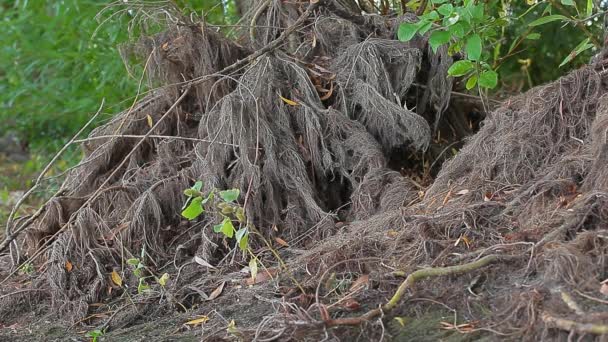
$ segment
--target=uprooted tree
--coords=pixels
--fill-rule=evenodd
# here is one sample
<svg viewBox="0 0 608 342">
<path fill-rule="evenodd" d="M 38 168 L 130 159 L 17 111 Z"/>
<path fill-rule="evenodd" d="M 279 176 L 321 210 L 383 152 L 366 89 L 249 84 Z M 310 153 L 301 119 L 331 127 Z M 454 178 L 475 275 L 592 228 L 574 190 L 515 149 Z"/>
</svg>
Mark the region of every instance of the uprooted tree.
<svg viewBox="0 0 608 342">
<path fill-rule="evenodd" d="M 606 275 L 607 186 L 605 166 L 608 111 L 605 65 L 601 59 L 550 84 L 505 101 L 485 118 L 482 126 L 450 161 L 443 163 L 478 126 L 471 113 L 484 109 L 479 100 L 452 96 L 452 78 L 446 75 L 453 60 L 444 46 L 433 52 L 425 35 L 403 43 L 396 39 L 398 24 L 417 20 L 415 16 L 358 15 L 349 1 L 284 2 L 263 0 L 243 20 L 251 25 L 237 41 L 225 38 L 203 22 L 195 22 L 169 7 L 145 10 L 165 17 L 168 28 L 124 51 L 145 61 L 147 77 L 154 88 L 82 141 L 86 156 L 70 173 L 58 193 L 33 216 L 9 221 L 2 268 L 5 284 L 18 269 L 13 264 L 36 266 L 30 290 L 1 289 L 0 313 L 8 319 L 32 310 L 34 303 L 47 303 L 66 323 L 83 322 L 116 330 L 139 319 L 177 310 L 225 311 L 239 324 L 238 335 L 253 338 L 315 339 L 327 333 L 343 336 L 364 331 L 370 339 L 382 336 L 383 325 L 394 312 L 407 313 L 433 305 L 423 301 L 402 302 L 412 295 L 449 303 L 469 329 L 531 339 L 554 336 L 563 330 L 575 334 L 606 334 L 605 302 L 598 291 Z M 180 216 L 186 200 L 184 190 L 202 180 L 201 193 L 233 188 L 240 190 L 239 204 L 259 235 L 251 234 L 249 244 L 263 267 L 252 287 L 237 288 L 249 256 L 211 228 L 221 220 L 221 213 L 210 210 L 191 222 Z M 99 302 L 119 306 L 111 316 L 97 321 L 90 316 Z M 346 289 L 326 285 L 358 274 L 365 281 Z M 258 308 L 258 320 L 239 321 L 238 306 Z M 151 278 L 140 292 L 143 274 Z M 432 277 L 451 277 L 438 283 Z M 167 272 L 170 281 L 158 281 Z"/>
</svg>

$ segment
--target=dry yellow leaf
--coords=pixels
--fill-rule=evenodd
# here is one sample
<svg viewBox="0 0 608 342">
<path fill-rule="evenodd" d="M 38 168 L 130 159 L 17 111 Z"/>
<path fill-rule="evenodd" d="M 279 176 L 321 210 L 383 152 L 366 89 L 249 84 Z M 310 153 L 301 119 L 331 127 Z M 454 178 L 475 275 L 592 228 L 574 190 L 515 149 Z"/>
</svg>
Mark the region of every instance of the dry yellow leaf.
<svg viewBox="0 0 608 342">
<path fill-rule="evenodd" d="M 69 260 L 65 262 L 65 269 L 66 269 L 68 273 L 72 271 L 73 267 L 73 265 Z"/>
<path fill-rule="evenodd" d="M 298 103 L 292 100 L 291 100 L 279 95 L 280 98 L 287 104 L 293 106 L 297 106 L 298 104 Z"/>
<path fill-rule="evenodd" d="M 194 325 L 194 326 L 205 323 L 209 320 L 209 317 L 207 316 L 200 316 L 200 317 L 186 322 L 183 324 L 190 325 Z"/>
<path fill-rule="evenodd" d="M 154 127 L 153 126 L 153 120 L 152 118 L 148 113 L 147 118 L 147 123 L 150 128 Z"/>
<path fill-rule="evenodd" d="M 120 275 L 115 271 L 112 271 L 111 276 L 111 278 L 115 285 L 122 286 L 122 279 Z"/>
</svg>

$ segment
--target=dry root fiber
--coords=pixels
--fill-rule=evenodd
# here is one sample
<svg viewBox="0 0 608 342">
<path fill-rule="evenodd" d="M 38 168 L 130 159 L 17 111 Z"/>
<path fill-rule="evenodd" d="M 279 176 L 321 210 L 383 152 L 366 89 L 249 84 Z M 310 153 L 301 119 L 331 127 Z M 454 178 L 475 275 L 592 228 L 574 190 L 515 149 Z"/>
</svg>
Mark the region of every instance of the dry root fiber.
<svg viewBox="0 0 608 342">
<path fill-rule="evenodd" d="M 452 60 L 443 49 L 433 54 L 424 36 L 405 44 L 394 39 L 398 24 L 413 18 L 355 14 L 339 2 L 322 0 L 305 12 L 308 3 L 263 0 L 243 20 L 259 27 L 244 31 L 238 44 L 166 7 L 151 17 L 169 22 L 166 32 L 145 38 L 125 53 L 135 53 L 145 62 L 150 85 L 159 86 L 104 125 L 93 131 L 83 146 L 87 156 L 66 178 L 60 195 L 52 199 L 28 229 L 23 242 L 30 256 L 44 247 L 44 259 L 33 262 L 43 266 L 32 284 L 41 291 L 0 297 L 1 313 L 34 298 L 46 299 L 59 315 L 75 323 L 93 312 L 92 303 L 131 303 L 103 325 L 112 328 L 123 327 L 146 313 L 188 308 L 197 304 L 209 311 L 215 303 L 202 301 L 219 282 L 233 279 L 244 258 L 209 228 L 219 218 L 210 214 L 190 223 L 179 216 L 184 200 L 183 191 L 199 179 L 204 182 L 203 190 L 240 188 L 247 217 L 268 240 L 278 236 L 290 245 L 280 253 L 305 290 L 315 289 L 327 268 L 341 261 L 334 271 L 338 278 L 367 273 L 371 280 L 365 290 L 350 297 L 371 309 L 385 303 L 396 289 L 393 270 L 409 273 L 420 267 L 438 267 L 472 263 L 486 255 L 517 256 L 510 261 L 444 281 L 420 281 L 420 295 L 448 302 L 465 319 L 504 337 L 555 338 L 566 321 L 587 326 L 605 319 L 605 301 L 593 301 L 606 275 L 608 172 L 606 75 L 598 65 L 586 66 L 556 81 L 510 99 L 487 116 L 480 131 L 469 139 L 456 157 L 444 164 L 433 183 L 421 193 L 418 182 L 404 175 L 414 168 L 405 158 L 395 159 L 395 154 L 430 154 L 434 133 L 442 130 L 449 109 L 452 80 L 444 75 Z M 335 319 L 358 315 L 337 309 L 346 299 L 329 290 L 313 303 L 305 293 L 293 298 L 288 290 L 277 313 L 263 317 L 257 330 L 241 330 L 257 339 L 290 332 L 293 339 L 316 339 Z M 125 270 L 125 260 L 144 251 L 148 272 L 172 274 L 170 286 L 126 297 L 125 292 L 138 287 L 138 278 Z M 583 310 L 596 316 L 594 323 L 570 309 L 558 296 L 562 289 L 584 295 L 576 298 Z M 259 238 L 252 237 L 251 244 L 267 265 L 277 263 Z M 369 338 L 378 338 L 380 329 L 374 324 L 362 326 Z M 192 262 L 194 255 L 219 268 L 218 272 Z M 109 275 L 120 272 L 126 287 L 118 288 Z M 350 333 L 338 328 L 329 331 L 336 340 Z M 247 63 L 241 62 L 256 51 L 265 52 Z M 280 277 L 280 284 L 295 287 L 289 277 Z M 390 307 L 403 313 L 409 310 L 395 302 Z M 275 280 L 257 286 L 262 294 Z M 411 307 L 412 313 L 426 305 L 419 301 Z M 229 305 L 237 294 L 224 294 Z M 550 320 L 552 311 L 564 318 Z M 463 138 L 455 135 L 447 145 Z M 589 332 L 572 328 L 573 333 Z"/>
</svg>

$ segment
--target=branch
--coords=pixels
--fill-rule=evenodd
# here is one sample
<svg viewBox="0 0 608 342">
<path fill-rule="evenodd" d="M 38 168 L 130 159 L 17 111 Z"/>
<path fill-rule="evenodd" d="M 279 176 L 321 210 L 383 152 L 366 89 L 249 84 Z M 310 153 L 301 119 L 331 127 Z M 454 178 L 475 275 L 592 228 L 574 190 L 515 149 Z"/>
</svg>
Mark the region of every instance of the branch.
<svg viewBox="0 0 608 342">
<path fill-rule="evenodd" d="M 475 270 L 495 262 L 516 258 L 517 256 L 488 255 L 478 260 L 466 264 L 453 266 L 430 268 L 421 269 L 410 274 L 401 284 L 390 300 L 382 306 L 376 309 L 371 310 L 361 316 L 345 318 L 331 319 L 324 322 L 326 327 L 331 327 L 349 325 L 359 325 L 364 322 L 386 313 L 390 311 L 398 305 L 407 289 L 411 287 L 417 282 L 426 278 L 465 273 Z"/>
<path fill-rule="evenodd" d="M 547 326 L 567 331 L 593 334 L 596 335 L 603 335 L 608 334 L 608 325 L 587 323 L 580 323 L 575 321 L 554 317 L 546 312 L 542 312 L 541 317 L 543 321 Z"/>
</svg>

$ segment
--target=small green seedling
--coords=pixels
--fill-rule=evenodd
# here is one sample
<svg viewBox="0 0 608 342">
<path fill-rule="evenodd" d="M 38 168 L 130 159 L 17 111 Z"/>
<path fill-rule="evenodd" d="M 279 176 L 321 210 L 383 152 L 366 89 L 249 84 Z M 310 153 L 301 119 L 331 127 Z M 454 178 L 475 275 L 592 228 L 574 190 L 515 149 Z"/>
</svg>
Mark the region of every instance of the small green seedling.
<svg viewBox="0 0 608 342">
<path fill-rule="evenodd" d="M 99 337 L 103 336 L 105 332 L 99 329 L 97 329 L 95 330 L 90 331 L 84 336 L 92 338 L 91 339 L 91 342 L 97 342 Z"/>
</svg>

